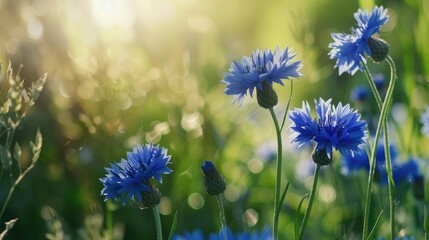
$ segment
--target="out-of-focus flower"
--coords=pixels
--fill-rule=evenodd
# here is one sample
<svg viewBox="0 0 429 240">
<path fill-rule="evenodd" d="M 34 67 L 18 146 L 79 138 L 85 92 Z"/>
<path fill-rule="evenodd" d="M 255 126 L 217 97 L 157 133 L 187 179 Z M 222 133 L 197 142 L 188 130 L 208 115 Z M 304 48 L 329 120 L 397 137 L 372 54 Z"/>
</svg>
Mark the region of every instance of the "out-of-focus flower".
<svg viewBox="0 0 429 240">
<path fill-rule="evenodd" d="M 182 234 L 184 235 L 175 235 L 173 236 L 173 240 L 205 240 L 205 239 L 201 230 L 199 229 L 197 229 L 193 231 L 186 231 Z"/>
<path fill-rule="evenodd" d="M 364 67 L 362 63 L 366 63 L 365 54 L 369 55 L 375 61 L 381 61 L 387 56 L 388 50 L 388 45 L 383 40 L 372 37 L 375 33 L 379 33 L 380 27 L 388 22 L 387 8 L 375 6 L 370 13 L 368 11 L 359 9 L 354 15 L 358 25 L 357 28 L 351 28 L 351 34 L 337 33 L 332 33 L 331 35 L 335 42 L 329 44 L 329 48 L 333 49 L 329 53 L 330 59 L 336 59 L 335 69 L 338 67 L 340 75 L 345 72 L 354 75 L 358 70 L 363 71 Z"/>
<path fill-rule="evenodd" d="M 147 206 L 160 198 L 160 194 L 158 190 L 149 180 L 153 178 L 157 180 L 161 183 L 162 181 L 161 174 L 168 174 L 173 171 L 167 166 L 170 162 L 171 156 L 167 155 L 167 149 L 158 147 L 151 144 L 147 144 L 143 146 L 140 145 L 134 148 L 132 152 L 127 152 L 127 160 L 123 159 L 118 163 L 111 163 L 110 168 L 106 168 L 107 173 L 104 178 L 100 179 L 104 187 L 101 192 L 107 202 L 108 199 L 117 200 L 121 199 L 124 206 L 129 199 L 131 199 Z"/>
<path fill-rule="evenodd" d="M 257 157 L 265 163 L 267 163 L 271 162 L 275 160 L 277 156 L 277 147 L 276 142 L 264 142 L 257 147 L 256 152 Z"/>
<path fill-rule="evenodd" d="M 254 89 L 256 88 L 258 92 L 258 102 L 261 106 L 261 101 L 265 102 L 264 108 L 273 106 L 277 104 L 277 96 L 272 88 L 272 84 L 275 82 L 281 85 L 283 85 L 282 79 L 296 78 L 303 75 L 298 72 L 301 67 L 301 61 L 290 61 L 297 54 L 292 54 L 292 50 L 286 48 L 284 52 L 278 47 L 273 54 L 268 48 L 263 52 L 258 49 L 252 53 L 251 57 L 246 56 L 242 58 L 240 63 L 235 61 L 232 62 L 228 73 L 224 74 L 225 78 L 221 81 L 226 84 L 225 94 L 234 96 L 233 102 L 237 101 L 240 107 L 245 96 L 248 92 L 252 98 Z"/>
<path fill-rule="evenodd" d="M 214 196 L 223 193 L 226 188 L 226 184 L 221 175 L 215 167 L 213 163 L 211 161 L 207 160 L 205 162 L 201 167 L 204 175 L 204 184 L 206 189 L 209 194 Z"/>
<path fill-rule="evenodd" d="M 368 98 L 370 96 L 370 92 L 367 86 L 364 86 L 361 85 L 354 87 L 351 92 L 351 96 L 350 97 L 353 102 L 365 102 Z"/>
<path fill-rule="evenodd" d="M 402 163 L 392 164 L 392 173 L 395 184 L 399 184 L 408 182 L 412 182 L 417 178 L 415 177 L 421 176 L 419 164 L 417 159 L 410 157 L 407 161 Z M 386 184 L 387 184 L 387 177 L 385 171 L 381 172 L 383 173 L 381 177 L 381 183 Z"/>
<path fill-rule="evenodd" d="M 366 130 L 366 122 L 360 120 L 360 115 L 348 105 L 343 106 L 340 102 L 336 107 L 331 104 L 331 99 L 325 101 L 320 98 L 318 103 L 315 99 L 316 111 L 318 118 L 312 119 L 308 102 L 303 102 L 302 108 L 296 108 L 290 112 L 289 117 L 292 121 L 292 125 L 290 127 L 295 134 L 293 141 L 302 145 L 311 141 L 316 142 L 315 154 L 321 151 L 324 151 L 326 156 L 331 160 L 333 148 L 337 150 L 342 154 L 346 156 L 352 154 L 360 149 L 357 147 L 365 142 Z"/>
<path fill-rule="evenodd" d="M 362 146 L 359 151 L 355 152 L 353 156 L 352 155 L 344 156 L 342 163 L 342 167 L 341 169 L 342 173 L 347 175 L 353 172 L 358 171 L 362 169 L 369 171 L 370 166 L 369 163 L 369 159 L 368 155 L 366 151 Z M 385 168 L 385 157 L 384 144 L 379 142 L 376 153 L 376 167 L 381 170 Z M 396 145 L 390 143 L 390 148 L 391 160 L 392 164 L 396 163 L 397 154 L 397 150 Z"/>
<path fill-rule="evenodd" d="M 390 147 L 391 158 L 392 168 L 392 174 L 395 184 L 401 184 L 401 183 L 413 181 L 419 178 L 421 175 L 419 164 L 417 159 L 410 157 L 407 161 L 403 162 L 398 162 L 397 157 L 397 150 L 395 145 L 391 144 Z M 354 156 L 347 156 L 343 158 L 342 165 L 342 173 L 346 175 L 364 168 L 365 171 L 369 171 L 369 160 L 367 152 L 363 149 L 360 149 L 360 151 L 355 153 Z M 385 153 L 383 144 L 379 144 L 377 148 L 376 157 L 376 165 L 375 172 L 376 180 L 381 184 L 387 184 L 388 180 L 386 170 L 386 164 Z"/>
<path fill-rule="evenodd" d="M 380 91 L 386 86 L 386 82 L 384 74 L 380 73 L 378 74 L 374 74 L 372 77 L 376 87 L 378 91 Z"/>
<path fill-rule="evenodd" d="M 423 113 L 422 113 L 420 117 L 420 121 L 422 124 L 423 125 L 421 130 L 422 134 L 423 134 L 429 137 L 429 106 L 428 106 Z"/>
<path fill-rule="evenodd" d="M 246 231 L 241 233 L 232 233 L 230 229 L 228 227 L 227 232 L 227 236 L 228 240 L 268 240 L 272 239 L 272 234 L 270 229 L 269 228 L 265 228 L 261 231 L 256 231 L 250 232 Z M 202 231 L 198 229 L 191 232 L 186 232 L 182 235 L 177 235 L 173 236 L 173 240 L 206 240 L 204 239 L 213 240 L 225 240 L 223 234 L 222 230 L 218 233 L 214 233 L 210 234 L 208 238 L 204 238 L 201 232 Z"/>
</svg>

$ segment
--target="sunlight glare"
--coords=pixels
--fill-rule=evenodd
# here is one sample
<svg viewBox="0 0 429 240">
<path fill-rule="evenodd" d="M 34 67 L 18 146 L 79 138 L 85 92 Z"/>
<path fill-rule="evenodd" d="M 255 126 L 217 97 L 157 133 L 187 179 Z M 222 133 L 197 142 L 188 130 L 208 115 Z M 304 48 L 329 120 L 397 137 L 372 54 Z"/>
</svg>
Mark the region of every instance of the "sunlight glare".
<svg viewBox="0 0 429 240">
<path fill-rule="evenodd" d="M 134 21 L 135 15 L 132 6 L 134 4 L 130 4 L 130 1 L 106 0 L 93 0 L 92 5 L 92 12 L 95 23 L 102 27 L 109 27 L 113 26 L 118 25 L 122 27 L 130 27 Z"/>
</svg>

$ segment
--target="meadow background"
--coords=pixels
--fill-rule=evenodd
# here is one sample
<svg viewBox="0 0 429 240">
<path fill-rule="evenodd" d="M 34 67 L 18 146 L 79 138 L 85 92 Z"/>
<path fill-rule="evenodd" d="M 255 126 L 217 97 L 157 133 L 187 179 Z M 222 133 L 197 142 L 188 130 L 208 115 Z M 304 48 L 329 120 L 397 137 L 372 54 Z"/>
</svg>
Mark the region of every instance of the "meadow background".
<svg viewBox="0 0 429 240">
<path fill-rule="evenodd" d="M 160 204 L 165 237 L 177 210 L 178 216 L 177 233 L 199 228 L 206 234 L 219 231 L 220 223 L 216 200 L 205 192 L 202 181 L 201 164 L 207 159 L 212 160 L 224 176 L 228 185 L 225 194 L 225 205 L 228 224 L 233 230 L 258 229 L 271 225 L 275 178 L 275 131 L 268 111 L 258 107 L 255 99 L 247 98 L 242 107 L 231 104 L 232 97 L 224 95 L 225 85 L 220 83 L 232 60 L 239 60 L 257 48 L 292 47 L 297 55 L 294 60 L 303 59 L 302 77 L 294 81 L 294 90 L 291 107 L 300 107 L 303 100 L 311 101 L 320 97 L 351 104 L 359 109 L 350 99 L 351 88 L 366 83 L 364 74 L 359 72 L 352 77 L 347 74 L 340 76 L 328 56 L 331 32 L 349 32 L 349 27 L 355 24 L 353 14 L 359 8 L 371 9 L 376 3 L 389 9 L 390 22 L 382 28 L 381 37 L 390 43 L 392 55 L 398 69 L 398 81 L 391 114 L 398 124 L 391 135 L 398 146 L 400 156 L 414 155 L 429 161 L 429 139 L 420 134 L 419 116 L 429 101 L 429 0 L 408 0 L 404 1 L 274 0 L 263 1 L 249 0 L 61 0 L 0 0 L 0 56 L 2 64 L 1 86 L 7 86 L 5 74 L 9 60 L 16 72 L 23 64 L 20 74 L 27 86 L 48 72 L 47 82 L 41 96 L 17 132 L 16 140 L 23 144 L 24 153 L 30 149 L 24 144 L 33 139 L 38 127 L 43 135 L 43 147 L 40 160 L 16 190 L 2 220 L 19 218 L 8 239 L 45 239 L 45 233 L 52 233 L 55 239 L 94 239 L 110 223 L 119 239 L 154 239 L 155 227 L 151 210 L 142 211 L 132 204 L 122 207 L 104 202 L 100 193 L 102 186 L 99 180 L 110 162 L 118 161 L 137 144 L 154 143 L 168 148 L 171 155 L 173 174 L 163 177 L 164 183 L 159 187 L 164 196 Z M 366 173 L 353 177 L 341 175 L 341 158 L 337 154 L 332 165 L 323 169 L 319 187 L 319 192 L 307 230 L 322 239 L 351 239 L 362 231 L 362 192 L 366 182 Z M 280 219 L 280 236 L 284 239 L 292 238 L 294 217 L 299 200 L 311 189 L 312 175 L 311 149 L 298 149 L 290 144 L 290 133 L 284 131 L 284 174 L 291 184 Z M 403 197 L 398 209 L 398 230 L 418 235 L 422 233 L 420 205 L 413 200 L 408 187 L 399 190 Z M 280 98 L 276 111 L 283 113 L 288 99 L 290 84 L 286 80 L 286 87 L 275 87 Z M 0 183 L 0 202 L 4 201 L 10 182 L 4 173 Z M 370 64 L 371 72 L 389 73 L 388 64 Z M 379 207 L 388 209 L 388 204 L 379 199 Z M 29 157 L 23 154 L 23 165 L 28 165 Z M 379 187 L 378 192 L 387 194 L 387 187 Z M 382 224 L 378 232 L 384 234 Z"/>
</svg>

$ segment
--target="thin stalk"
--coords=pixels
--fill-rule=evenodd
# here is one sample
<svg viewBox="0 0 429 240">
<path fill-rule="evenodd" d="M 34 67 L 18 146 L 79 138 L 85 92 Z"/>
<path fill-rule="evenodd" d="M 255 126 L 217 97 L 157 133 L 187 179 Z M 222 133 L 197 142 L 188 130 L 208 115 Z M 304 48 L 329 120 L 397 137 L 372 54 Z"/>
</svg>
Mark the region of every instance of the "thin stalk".
<svg viewBox="0 0 429 240">
<path fill-rule="evenodd" d="M 371 153 L 370 164 L 370 171 L 368 179 L 368 185 L 365 202 L 363 233 L 362 238 L 366 239 L 368 235 L 368 228 L 370 207 L 371 195 L 372 187 L 374 178 L 375 166 L 375 157 L 379 139 L 382 129 L 386 123 L 388 114 L 392 100 L 393 92 L 396 80 L 396 69 L 390 65 L 394 62 L 389 56 L 386 58 L 391 68 L 391 77 L 388 89 L 386 95 L 385 100 L 382 105 L 380 116 L 377 126 L 374 143 Z"/>
<path fill-rule="evenodd" d="M 221 225 L 221 230 L 223 235 L 223 239 L 226 240 L 227 240 L 227 228 L 226 219 L 225 215 L 223 202 L 222 198 L 222 194 L 217 194 L 216 197 L 219 207 L 220 211 Z"/>
<path fill-rule="evenodd" d="M 109 239 L 113 239 L 113 212 L 110 206 L 110 202 L 107 203 L 106 212 L 106 217 L 105 215 L 106 221 L 106 227 L 108 238 Z"/>
<path fill-rule="evenodd" d="M 428 204 L 425 200 L 424 205 L 424 234 L 425 238 L 423 239 L 429 239 L 428 236 L 429 238 L 429 218 L 428 214 L 429 216 L 428 210 L 429 212 Z"/>
<path fill-rule="evenodd" d="M 160 216 L 159 209 L 158 205 L 155 205 L 151 207 L 154 215 L 156 227 L 157 235 L 157 240 L 162 240 L 162 229 Z"/>
<path fill-rule="evenodd" d="M 16 187 L 28 173 L 34 166 L 35 162 L 31 162 L 33 163 L 20 175 L 19 176 L 14 182 L 9 190 L 9 191 L 0 213 L 0 222 L 2 218 L 6 208 L 13 194 Z"/>
<path fill-rule="evenodd" d="M 392 240 L 394 240 L 395 233 L 394 229 L 395 217 L 395 187 L 392 172 L 392 168 L 390 151 L 389 142 L 388 119 L 389 118 L 385 117 L 384 122 L 384 132 L 385 150 L 386 166 L 386 170 L 388 177 L 389 200 L 390 222 L 391 231 L 390 238 Z M 391 75 L 390 82 L 393 83 L 389 85 L 390 90 L 392 93 L 395 85 L 396 79 L 396 68 L 393 60 L 389 55 L 386 59 L 390 67 L 391 71 Z M 387 114 L 389 113 L 390 107 L 392 103 L 393 94 L 391 94 L 387 99 L 387 95 L 385 100 L 387 103 Z"/>
<path fill-rule="evenodd" d="M 375 98 L 377 105 L 380 111 L 382 109 L 382 105 L 383 103 L 380 95 L 377 89 L 370 72 L 368 67 L 367 64 L 364 64 L 365 69 L 364 70 L 365 75 L 367 79 L 372 92 Z"/>
<path fill-rule="evenodd" d="M 289 98 L 287 104 L 283 118 L 282 123 L 280 129 L 280 131 L 282 131 L 284 127 L 284 126 L 287 116 L 290 105 L 291 99 L 292 99 L 293 89 L 293 80 L 291 79 L 290 81 L 291 85 Z"/>
<path fill-rule="evenodd" d="M 388 183 L 389 201 L 390 223 L 391 232 L 390 237 L 391 240 L 394 240 L 394 236 L 395 236 L 394 232 L 395 206 L 395 188 L 392 173 L 391 159 L 390 152 L 387 121 L 384 125 L 383 123 L 384 129 L 384 145 L 386 164 L 386 170 L 388 178 Z"/>
<path fill-rule="evenodd" d="M 312 190 L 311 192 L 309 201 L 308 206 L 305 213 L 301 228 L 299 234 L 299 238 L 297 239 L 301 240 L 303 239 L 305 230 L 311 211 L 313 203 L 315 198 L 317 187 L 320 169 L 322 165 L 318 164 L 317 163 L 315 172 L 314 174 Z"/>
<path fill-rule="evenodd" d="M 274 204 L 273 235 L 273 239 L 276 240 L 278 239 L 278 224 L 280 210 L 279 212 L 278 208 L 282 206 L 279 204 L 280 196 L 281 175 L 282 167 L 282 143 L 281 130 L 275 113 L 272 107 L 269 110 L 275 126 L 277 138 L 277 161 L 276 178 L 275 193 Z"/>
</svg>

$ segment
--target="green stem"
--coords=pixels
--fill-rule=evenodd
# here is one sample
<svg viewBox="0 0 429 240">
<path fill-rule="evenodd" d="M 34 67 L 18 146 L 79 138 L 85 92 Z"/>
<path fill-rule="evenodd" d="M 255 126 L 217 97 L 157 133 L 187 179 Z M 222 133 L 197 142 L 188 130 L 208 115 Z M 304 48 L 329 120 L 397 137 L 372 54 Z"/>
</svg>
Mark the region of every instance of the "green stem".
<svg viewBox="0 0 429 240">
<path fill-rule="evenodd" d="M 219 207 L 220 211 L 221 223 L 221 230 L 223 234 L 223 239 L 226 240 L 227 240 L 227 228 L 226 219 L 225 215 L 223 202 L 222 198 L 222 194 L 217 194 L 216 197 Z"/>
<path fill-rule="evenodd" d="M 309 201 L 308 206 L 305 213 L 301 228 L 299 234 L 299 238 L 297 239 L 301 240 L 303 239 L 305 230 L 307 223 L 308 222 L 312 207 L 315 198 L 317 187 L 318 181 L 321 165 L 317 164 L 316 167 L 315 173 L 314 174 L 312 190 L 311 192 Z"/>
<path fill-rule="evenodd" d="M 429 216 L 428 218 L 429 212 L 428 214 L 429 208 L 428 204 L 425 199 L 424 206 L 424 234 L 425 238 L 423 239 L 429 239 L 428 236 L 429 238 Z"/>
<path fill-rule="evenodd" d="M 371 151 L 370 164 L 370 171 L 368 179 L 368 185 L 366 194 L 364 216 L 363 233 L 362 238 L 365 240 L 368 235 L 368 228 L 370 207 L 372 186 L 373 184 L 376 160 L 375 159 L 378 143 L 382 128 L 387 129 L 387 116 L 389 112 L 392 101 L 393 91 L 396 81 L 396 69 L 392 60 L 389 55 L 386 59 L 389 64 L 391 68 L 391 77 L 388 89 L 386 95 L 385 99 L 382 105 L 380 116 L 377 126 L 375 137 L 374 144 Z M 389 195 L 391 206 L 390 208 L 391 212 L 391 227 L 393 226 L 392 219 L 394 216 L 392 209 L 392 204 L 394 204 L 392 196 L 394 196 L 394 192 L 391 190 L 391 186 L 389 186 Z M 386 157 L 386 163 L 388 160 L 390 165 L 390 154 L 387 160 Z M 391 232 L 393 233 L 394 228 L 391 228 Z M 388 146 L 388 141 L 384 143 Z M 387 154 L 391 153 L 388 150 L 386 153 Z M 391 180 L 391 175 L 389 178 L 389 183 Z M 372 78 L 367 80 L 372 81 Z M 390 173 L 391 173 L 391 165 L 390 167 Z M 377 96 L 378 92 L 374 95 Z M 389 170 L 387 169 L 388 174 L 389 174 Z M 391 183 L 388 184 L 391 185 Z"/>
<path fill-rule="evenodd" d="M 288 100 L 285 111 L 282 122 L 280 129 L 280 131 L 282 131 L 284 127 L 284 126 L 287 116 L 290 105 L 291 99 L 292 99 L 293 89 L 293 81 L 291 78 L 290 83 L 291 83 L 289 99 Z"/>
<path fill-rule="evenodd" d="M 3 215 L 8 204 L 15 189 L 16 185 L 15 183 L 14 183 L 11 188 L 10 188 L 6 199 L 1 210 L 0 215 L 0 222 L 1 220 Z"/>
<path fill-rule="evenodd" d="M 151 207 L 154 215 L 156 226 L 157 236 L 157 240 L 162 240 L 162 229 L 160 216 L 159 209 L 158 205 L 155 205 Z"/>
<path fill-rule="evenodd" d="M 4 203 L 0 213 L 0 222 L 2 218 L 2 217 L 9 202 L 13 194 L 16 187 L 23 179 L 29 172 L 34 166 L 35 162 L 31 162 L 33 163 L 20 175 L 19 176 L 14 182 L 9 190 L 7 197 Z"/>
<path fill-rule="evenodd" d="M 390 240 L 394 240 L 394 227 L 395 211 L 394 213 L 395 205 L 395 188 L 392 174 L 392 170 L 390 152 L 387 121 L 383 124 L 384 128 L 384 146 L 385 152 L 386 166 L 386 170 L 388 178 L 389 201 L 390 220 L 391 234 Z"/>
<path fill-rule="evenodd" d="M 395 234 L 394 226 L 395 220 L 395 188 L 392 171 L 391 157 L 390 153 L 389 140 L 388 119 L 389 118 L 385 117 L 384 122 L 384 138 L 386 165 L 386 170 L 388 178 L 389 199 L 390 223 L 391 230 L 390 239 L 394 240 Z M 396 68 L 393 60 L 389 55 L 386 59 L 390 67 L 391 71 L 391 77 L 390 82 L 393 83 L 388 86 L 391 87 L 390 91 L 393 92 L 396 80 Z M 392 103 L 393 95 L 392 93 L 388 99 L 386 95 L 385 101 L 387 101 L 387 114 L 389 114 L 391 105 Z"/>
<path fill-rule="evenodd" d="M 367 79 L 372 92 L 375 98 L 377 105 L 380 111 L 382 108 L 382 100 L 380 95 L 377 89 L 375 84 L 368 67 L 367 64 L 364 64 L 365 69 L 364 70 L 365 75 Z"/>
<path fill-rule="evenodd" d="M 105 219 L 106 217 L 106 227 L 108 238 L 113 239 L 113 212 L 110 206 L 111 203 L 109 202 L 107 202 L 106 207 L 106 214 Z"/>
<path fill-rule="evenodd" d="M 274 111 L 272 107 L 269 110 L 275 126 L 277 138 L 277 158 L 276 179 L 275 192 L 274 205 L 273 234 L 273 238 L 274 240 L 278 239 L 278 224 L 280 211 L 277 209 L 281 207 L 281 204 L 279 204 L 280 196 L 281 175 L 282 167 L 282 143 L 281 130 L 276 116 Z"/>
</svg>

